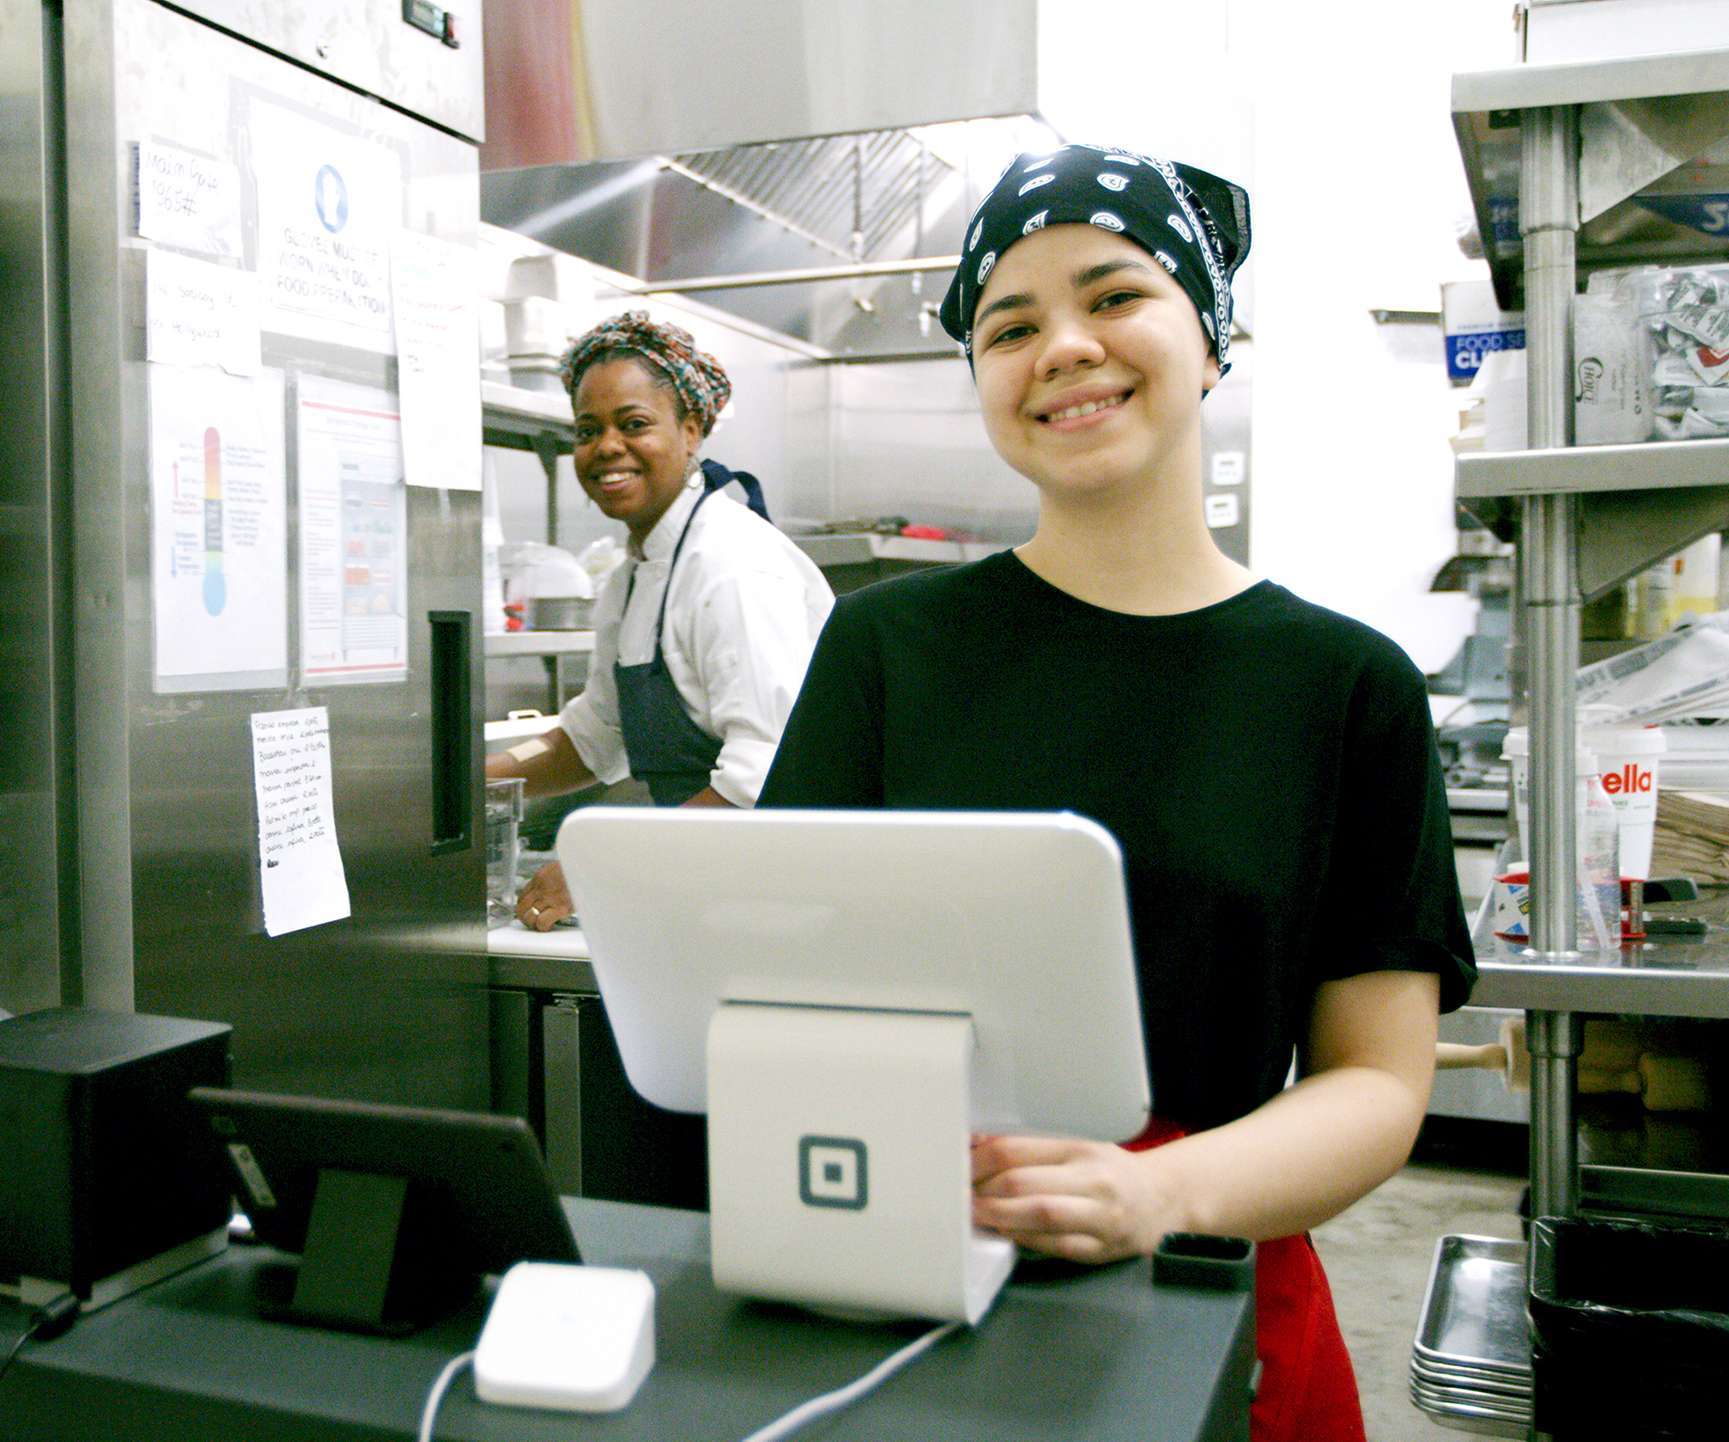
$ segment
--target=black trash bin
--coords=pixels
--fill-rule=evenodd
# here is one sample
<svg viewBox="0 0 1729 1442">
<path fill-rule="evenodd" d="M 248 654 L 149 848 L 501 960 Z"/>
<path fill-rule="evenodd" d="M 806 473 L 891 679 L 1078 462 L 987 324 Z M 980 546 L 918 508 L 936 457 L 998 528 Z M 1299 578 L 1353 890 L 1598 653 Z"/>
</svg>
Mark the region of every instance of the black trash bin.
<svg viewBox="0 0 1729 1442">
<path fill-rule="evenodd" d="M 1729 1227 L 1542 1217 L 1532 1224 L 1530 1310 L 1533 1338 L 1533 1397 L 1536 1428 L 1562 1442 L 1685 1442 L 1729 1432 Z"/>
</svg>

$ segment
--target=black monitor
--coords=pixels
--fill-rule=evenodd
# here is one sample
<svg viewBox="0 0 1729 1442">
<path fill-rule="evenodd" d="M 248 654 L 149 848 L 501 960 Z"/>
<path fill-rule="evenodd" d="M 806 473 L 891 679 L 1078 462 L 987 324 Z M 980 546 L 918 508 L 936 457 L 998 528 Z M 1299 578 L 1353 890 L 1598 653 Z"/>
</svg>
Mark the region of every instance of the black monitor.
<svg viewBox="0 0 1729 1442">
<path fill-rule="evenodd" d="M 503 1271 L 519 1260 L 580 1262 L 579 1250 L 531 1129 L 517 1117 L 199 1087 L 187 1093 L 226 1156 L 243 1209 L 260 1241 L 301 1258 L 289 1296 L 268 1309 L 293 1320 L 362 1331 L 403 1333 L 455 1309 L 471 1297 L 485 1275 Z"/>
</svg>

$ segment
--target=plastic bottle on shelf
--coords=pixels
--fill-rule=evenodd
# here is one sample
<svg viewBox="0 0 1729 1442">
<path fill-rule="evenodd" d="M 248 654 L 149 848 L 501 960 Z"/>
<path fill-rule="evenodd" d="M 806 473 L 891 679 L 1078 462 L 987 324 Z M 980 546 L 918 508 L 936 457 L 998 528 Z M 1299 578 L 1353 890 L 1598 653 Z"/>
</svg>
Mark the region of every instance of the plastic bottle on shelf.
<svg viewBox="0 0 1729 1442">
<path fill-rule="evenodd" d="M 1578 771 L 1576 829 L 1578 870 L 1576 931 L 1579 950 L 1615 950 L 1620 943 L 1619 815 L 1602 781 L 1595 754 L 1585 750 Z"/>
<path fill-rule="evenodd" d="M 1635 580 L 1635 598 L 1634 635 L 1641 639 L 1653 639 L 1664 634 L 1670 627 L 1676 588 L 1675 558 L 1668 558 L 1639 573 Z"/>
<path fill-rule="evenodd" d="M 1575 944 L 1580 951 L 1616 949 L 1620 943 L 1619 816 L 1602 780 L 1596 754 L 1590 747 L 1575 743 L 1575 847 L 1576 863 L 1575 906 Z M 1511 762 L 1519 849 L 1525 852 L 1525 865 L 1499 871 L 1496 879 L 1515 893 L 1511 903 L 1522 916 L 1528 912 L 1528 901 L 1520 891 L 1529 887 L 1530 795 L 1528 732 L 1524 726 L 1510 729 L 1502 756 Z M 1524 939 L 1523 921 L 1511 933 L 1499 932 L 1510 939 Z"/>
</svg>

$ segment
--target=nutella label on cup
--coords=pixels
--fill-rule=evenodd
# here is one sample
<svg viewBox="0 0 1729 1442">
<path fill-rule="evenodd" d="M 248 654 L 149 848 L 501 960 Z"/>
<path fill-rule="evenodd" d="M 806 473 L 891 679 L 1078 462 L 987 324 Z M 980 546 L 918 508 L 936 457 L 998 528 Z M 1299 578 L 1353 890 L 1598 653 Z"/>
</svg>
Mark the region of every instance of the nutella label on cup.
<svg viewBox="0 0 1729 1442">
<path fill-rule="evenodd" d="M 1604 789 L 1612 797 L 1623 795 L 1632 796 L 1653 791 L 1654 781 L 1654 770 L 1649 767 L 1641 767 L 1629 761 L 1617 771 L 1604 771 L 1602 778 Z"/>
<path fill-rule="evenodd" d="M 1646 823 L 1654 820 L 1657 802 L 1656 767 L 1650 760 L 1605 758 L 1602 762 L 1601 779 L 1603 787 L 1616 809 L 1621 825 Z"/>
</svg>

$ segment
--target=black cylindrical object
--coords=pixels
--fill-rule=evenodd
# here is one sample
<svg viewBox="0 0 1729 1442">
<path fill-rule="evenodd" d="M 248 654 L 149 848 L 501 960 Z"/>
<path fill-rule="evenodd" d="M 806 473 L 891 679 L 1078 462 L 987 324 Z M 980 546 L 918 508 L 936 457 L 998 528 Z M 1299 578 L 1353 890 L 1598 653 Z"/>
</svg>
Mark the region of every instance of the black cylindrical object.
<svg viewBox="0 0 1729 1442">
<path fill-rule="evenodd" d="M 1729 1373 L 1729 1227 L 1540 1217 L 1532 1224 L 1530 1313 L 1533 1335 L 1533 1379 L 1536 1428 L 1562 1442 L 1682 1442 L 1703 1436 L 1701 1422 L 1721 1406 L 1722 1381 Z"/>
</svg>

